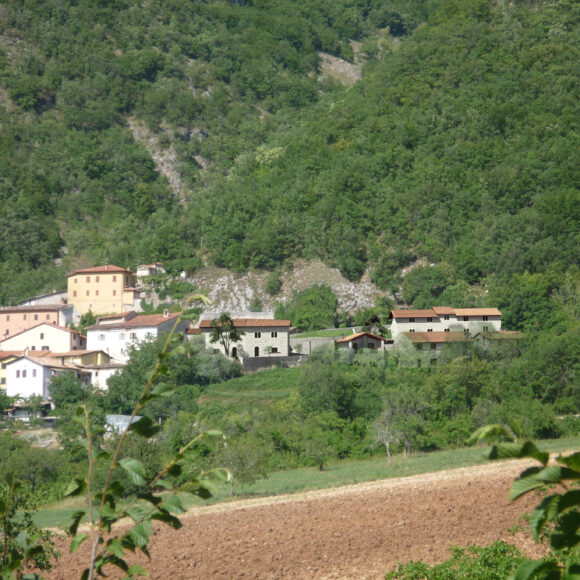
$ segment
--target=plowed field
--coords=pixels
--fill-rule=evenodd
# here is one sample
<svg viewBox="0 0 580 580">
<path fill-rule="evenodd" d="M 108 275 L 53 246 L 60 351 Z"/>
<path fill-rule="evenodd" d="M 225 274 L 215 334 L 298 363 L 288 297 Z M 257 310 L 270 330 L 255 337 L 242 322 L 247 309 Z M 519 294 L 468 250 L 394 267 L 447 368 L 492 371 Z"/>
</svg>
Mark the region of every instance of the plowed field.
<svg viewBox="0 0 580 580">
<path fill-rule="evenodd" d="M 517 533 L 514 537 L 508 530 L 518 523 L 518 517 L 537 503 L 537 497 L 524 498 L 514 503 L 508 501 L 509 485 L 527 464 L 513 461 L 344 487 L 289 496 L 243 501 L 196 509 L 183 518 L 184 527 L 177 532 L 161 526 L 150 544 L 152 561 L 140 560 L 149 570 L 149 579 L 183 579 L 245 578 L 266 579 L 378 579 L 401 562 L 421 559 L 433 564 L 446 559 L 450 545 L 487 545 L 499 538 L 514 543 L 530 556 L 540 555 L 540 549 L 527 534 Z M 89 548 L 86 544 L 73 556 L 68 555 L 65 542 L 61 541 L 63 557 L 48 579 L 70 580 L 78 578 L 87 561 Z"/>
</svg>

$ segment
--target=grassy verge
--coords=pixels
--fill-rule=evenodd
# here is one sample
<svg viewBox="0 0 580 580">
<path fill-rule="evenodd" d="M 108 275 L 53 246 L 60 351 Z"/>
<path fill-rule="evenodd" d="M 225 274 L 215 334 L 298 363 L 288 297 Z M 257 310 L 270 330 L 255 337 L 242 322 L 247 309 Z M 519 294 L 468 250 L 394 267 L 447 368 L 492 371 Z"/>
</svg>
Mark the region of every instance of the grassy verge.
<svg viewBox="0 0 580 580">
<path fill-rule="evenodd" d="M 323 471 L 313 467 L 271 473 L 269 477 L 251 484 L 239 486 L 236 495 L 232 497 L 228 486 L 223 485 L 216 488 L 214 497 L 208 502 L 196 500 L 189 505 L 206 505 L 250 497 L 263 497 L 336 487 L 359 483 L 420 474 L 483 464 L 487 463 L 487 448 L 464 448 L 428 453 L 418 453 L 408 458 L 401 456 L 394 456 L 390 467 L 383 457 L 364 460 L 338 462 L 330 465 Z M 57 527 L 67 525 L 70 521 L 72 514 L 83 507 L 82 499 L 67 500 L 40 510 L 35 515 L 35 523 L 42 527 Z M 552 452 L 558 452 L 580 448 L 580 437 L 570 437 L 553 440 L 546 440 L 539 443 L 541 449 Z"/>
</svg>

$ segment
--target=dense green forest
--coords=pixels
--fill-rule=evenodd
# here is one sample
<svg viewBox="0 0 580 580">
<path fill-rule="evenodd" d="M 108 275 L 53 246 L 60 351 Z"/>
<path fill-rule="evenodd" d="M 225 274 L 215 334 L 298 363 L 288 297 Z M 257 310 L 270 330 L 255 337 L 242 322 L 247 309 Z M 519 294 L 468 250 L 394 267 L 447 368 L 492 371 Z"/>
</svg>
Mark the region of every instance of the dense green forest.
<svg viewBox="0 0 580 580">
<path fill-rule="evenodd" d="M 400 268 L 421 257 L 436 265 L 419 273 L 421 291 L 407 293 L 408 301 L 419 306 L 446 292 L 447 301 L 473 302 L 476 295 L 465 288 L 484 287 L 502 295 L 523 276 L 540 276 L 549 293 L 562 290 L 568 269 L 578 257 L 579 109 L 579 7 L 574 1 L 497 3 L 490 0 L 388 0 L 205 2 L 90 2 L 86 0 L 6 1 L 0 13 L 0 303 L 6 304 L 64 283 L 63 275 L 79 263 L 117 263 L 127 267 L 157 258 L 172 268 L 196 268 L 204 258 L 234 270 L 273 268 L 294 257 L 319 257 L 355 280 L 368 268 L 380 288 L 397 288 Z M 179 196 L 156 170 L 151 154 L 134 138 L 130 127 L 137 123 L 150 128 L 162 149 L 173 148 L 184 188 Z M 356 50 L 365 63 L 360 81 L 348 88 L 319 75 L 319 53 L 325 52 L 353 62 Z"/>
</svg>

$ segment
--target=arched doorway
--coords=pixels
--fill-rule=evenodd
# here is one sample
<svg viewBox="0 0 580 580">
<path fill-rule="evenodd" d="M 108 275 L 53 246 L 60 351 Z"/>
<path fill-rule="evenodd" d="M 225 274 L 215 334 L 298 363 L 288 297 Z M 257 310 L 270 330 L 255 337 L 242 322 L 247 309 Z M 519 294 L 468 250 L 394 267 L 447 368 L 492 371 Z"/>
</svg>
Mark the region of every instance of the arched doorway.
<svg viewBox="0 0 580 580">
<path fill-rule="evenodd" d="M 237 347 L 233 347 L 232 350 L 232 358 L 237 359 L 238 357 L 238 352 Z"/>
<path fill-rule="evenodd" d="M 259 357 L 260 356 L 259 351 L 259 347 L 256 346 L 254 350 L 254 355 L 255 357 Z"/>
</svg>

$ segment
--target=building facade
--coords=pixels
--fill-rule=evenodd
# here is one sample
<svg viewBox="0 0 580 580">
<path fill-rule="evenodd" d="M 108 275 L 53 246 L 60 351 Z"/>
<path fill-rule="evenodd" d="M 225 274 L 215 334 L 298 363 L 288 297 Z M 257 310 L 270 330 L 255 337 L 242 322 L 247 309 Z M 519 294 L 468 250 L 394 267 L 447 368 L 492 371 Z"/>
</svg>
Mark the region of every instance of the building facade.
<svg viewBox="0 0 580 580">
<path fill-rule="evenodd" d="M 495 308 L 466 308 L 456 309 L 448 307 L 436 307 L 422 310 L 392 310 L 390 314 L 391 324 L 391 337 L 396 343 L 401 333 L 416 332 L 441 332 L 460 331 L 472 336 L 479 332 L 497 332 L 501 330 L 501 312 Z"/>
<path fill-rule="evenodd" d="M 39 305 L 24 306 L 4 307 L 0 308 L 0 341 L 36 326 L 43 322 L 60 326 L 65 326 L 73 321 L 73 309 L 72 305 L 60 304 L 37 304 Z"/>
<path fill-rule="evenodd" d="M 112 265 L 80 269 L 74 272 L 68 276 L 68 302 L 74 306 L 80 316 L 90 311 L 96 315 L 102 314 L 117 313 L 134 310 L 136 300 L 138 300 L 139 292 L 135 287 L 136 277 L 131 271 Z"/>
<path fill-rule="evenodd" d="M 86 337 L 79 332 L 68 328 L 49 323 L 42 323 L 29 329 L 9 337 L 0 342 L 0 350 L 6 350 L 13 351 L 18 350 L 22 351 L 26 350 L 35 351 L 58 351 L 63 352 L 67 351 L 82 350 L 86 349 Z"/>
<path fill-rule="evenodd" d="M 180 314 L 170 314 L 167 310 L 164 314 L 138 315 L 134 312 L 129 312 L 122 315 L 109 316 L 98 319 L 98 324 L 87 328 L 87 349 L 92 350 L 103 350 L 113 358 L 115 362 L 127 363 L 129 359 L 131 347 L 136 347 L 141 342 L 153 340 L 163 332 L 168 332 L 175 326 Z M 189 321 L 182 320 L 177 323 L 176 332 L 184 332 L 189 325 Z"/>
<path fill-rule="evenodd" d="M 261 319 L 233 319 L 234 327 L 243 332 L 240 341 L 230 344 L 230 357 L 235 358 L 264 357 L 286 357 L 290 355 L 289 336 L 291 322 L 287 320 Z M 210 320 L 202 320 L 199 326 L 205 339 L 206 348 L 226 354 L 223 346 L 219 341 L 211 343 L 211 336 L 213 328 Z"/>
</svg>

